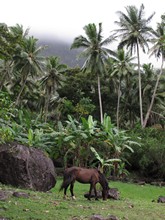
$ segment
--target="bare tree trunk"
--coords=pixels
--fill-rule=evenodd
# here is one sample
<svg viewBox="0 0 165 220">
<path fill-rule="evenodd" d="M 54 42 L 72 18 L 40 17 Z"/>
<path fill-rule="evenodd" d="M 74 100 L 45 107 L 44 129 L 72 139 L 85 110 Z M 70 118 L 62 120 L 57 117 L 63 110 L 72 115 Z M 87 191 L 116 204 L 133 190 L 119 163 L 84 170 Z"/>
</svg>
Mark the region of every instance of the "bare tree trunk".
<svg viewBox="0 0 165 220">
<path fill-rule="evenodd" d="M 98 74 L 98 91 L 99 101 L 100 111 L 100 115 L 101 123 L 103 123 L 103 114 L 102 101 L 101 95 L 100 82 L 100 78 Z"/>
<path fill-rule="evenodd" d="M 139 99 L 140 113 L 141 126 L 143 126 L 143 115 L 142 100 L 142 93 L 141 82 L 141 78 L 140 63 L 140 59 L 139 48 L 139 44 L 137 41 L 137 50 L 138 64 L 138 73 L 139 87 Z"/>
<path fill-rule="evenodd" d="M 151 112 L 154 102 L 156 95 L 156 93 L 160 79 L 163 72 L 163 69 L 164 59 L 162 55 L 162 62 L 160 72 L 157 78 L 157 79 L 154 89 L 152 97 L 148 110 L 146 114 L 145 119 L 143 123 L 143 128 L 145 128 Z"/>
</svg>

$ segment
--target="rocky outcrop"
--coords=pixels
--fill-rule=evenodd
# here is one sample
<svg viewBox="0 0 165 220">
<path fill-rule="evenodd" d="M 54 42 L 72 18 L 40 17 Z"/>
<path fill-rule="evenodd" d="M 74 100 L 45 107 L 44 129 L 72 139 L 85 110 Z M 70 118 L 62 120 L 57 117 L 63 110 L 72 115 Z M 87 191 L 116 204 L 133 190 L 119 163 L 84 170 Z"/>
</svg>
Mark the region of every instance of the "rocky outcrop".
<svg viewBox="0 0 165 220">
<path fill-rule="evenodd" d="M 54 187 L 56 183 L 56 175 L 54 165 L 51 159 L 42 151 L 38 149 L 30 147 L 26 147 L 26 146 L 15 143 L 11 143 L 13 144 L 6 144 L 0 145 L 0 182 L 4 184 L 8 184 L 12 185 L 16 187 L 20 187 L 40 191 L 47 191 Z"/>
</svg>

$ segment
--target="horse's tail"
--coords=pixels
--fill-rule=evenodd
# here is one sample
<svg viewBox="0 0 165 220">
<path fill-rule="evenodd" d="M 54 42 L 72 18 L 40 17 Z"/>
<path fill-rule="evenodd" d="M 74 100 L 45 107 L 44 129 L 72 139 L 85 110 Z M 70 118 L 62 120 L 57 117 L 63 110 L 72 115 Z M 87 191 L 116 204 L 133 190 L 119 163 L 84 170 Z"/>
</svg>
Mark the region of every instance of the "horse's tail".
<svg viewBox="0 0 165 220">
<path fill-rule="evenodd" d="M 72 175 L 70 174 L 72 173 L 64 173 L 63 181 L 60 187 L 59 191 L 61 191 L 68 186 L 69 186 L 73 179 Z"/>
</svg>

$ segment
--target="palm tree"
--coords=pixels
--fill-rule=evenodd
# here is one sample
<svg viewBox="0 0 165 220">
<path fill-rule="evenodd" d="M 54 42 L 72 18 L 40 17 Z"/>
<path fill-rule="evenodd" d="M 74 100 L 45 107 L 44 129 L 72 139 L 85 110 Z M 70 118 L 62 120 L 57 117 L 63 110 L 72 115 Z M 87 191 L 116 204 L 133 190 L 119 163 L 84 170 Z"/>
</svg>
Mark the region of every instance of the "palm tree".
<svg viewBox="0 0 165 220">
<path fill-rule="evenodd" d="M 12 61 L 8 60 L 3 60 L 2 62 L 1 60 L 0 67 L 0 79 L 1 77 L 0 84 L 0 92 L 4 86 L 6 82 L 6 81 L 10 80 L 9 81 L 11 80 L 12 70 Z"/>
<path fill-rule="evenodd" d="M 47 60 L 47 66 L 46 64 L 47 69 L 46 71 L 46 75 L 41 78 L 41 84 L 45 91 L 45 103 L 44 107 L 45 117 L 45 121 L 47 120 L 48 108 L 50 103 L 51 97 L 55 96 L 56 92 L 57 92 L 57 88 L 61 85 L 64 80 L 64 71 L 66 71 L 67 67 L 65 64 L 60 64 L 59 59 L 59 57 L 53 56 L 49 56 Z"/>
<path fill-rule="evenodd" d="M 132 55 L 133 51 L 137 52 L 138 66 L 139 89 L 139 97 L 140 113 L 141 125 L 143 125 L 143 115 L 142 102 L 141 81 L 140 59 L 140 55 L 139 53 L 140 47 L 145 54 L 145 50 L 146 46 L 148 49 L 148 45 L 147 40 L 150 38 L 152 29 L 148 24 L 151 20 L 153 17 L 155 13 L 152 13 L 147 19 L 143 16 L 145 15 L 144 10 L 144 6 L 142 3 L 139 10 L 134 6 L 127 6 L 126 9 L 126 14 L 120 11 L 117 12 L 120 17 L 120 20 L 114 22 L 121 28 L 114 31 L 118 34 L 118 37 L 121 37 L 121 41 L 119 44 L 119 48 L 126 46 L 128 50 L 129 48 Z"/>
<path fill-rule="evenodd" d="M 19 39 L 22 40 L 28 36 L 29 32 L 29 28 L 25 29 L 25 32 L 23 26 L 19 24 L 17 24 L 14 26 L 9 27 L 9 29 L 14 36 Z"/>
<path fill-rule="evenodd" d="M 100 118 L 102 123 L 103 121 L 103 111 L 101 95 L 100 81 L 100 77 L 106 70 L 105 66 L 105 62 L 110 54 L 114 54 L 113 53 L 110 49 L 104 47 L 113 41 L 115 39 L 114 36 L 108 37 L 107 39 L 103 40 L 102 31 L 102 23 L 99 23 L 98 31 L 96 26 L 94 23 L 90 23 L 83 28 L 85 32 L 86 36 L 81 35 L 75 38 L 71 46 L 71 49 L 76 48 L 84 48 L 83 53 L 82 51 L 80 55 L 81 55 L 86 58 L 86 59 L 82 68 L 84 71 L 88 70 L 95 76 L 97 76 L 98 93 L 100 110 Z"/>
<path fill-rule="evenodd" d="M 8 27 L 4 24 L 0 24 L 0 56 L 4 62 L 3 63 L 3 68 L 1 72 L 0 73 L 1 76 L 0 89 L 1 90 L 7 78 L 10 80 L 12 77 L 13 60 L 12 59 L 15 54 L 20 50 L 22 43 L 23 45 L 23 40 L 28 34 L 29 29 L 23 30 L 23 26 L 19 25 L 18 24 L 14 26 Z"/>
<path fill-rule="evenodd" d="M 122 92 L 121 93 L 121 88 L 122 80 L 127 78 L 129 74 L 133 72 L 133 67 L 132 69 L 131 61 L 136 57 L 131 57 L 129 53 L 124 51 L 123 49 L 119 49 L 116 53 L 116 56 L 114 58 L 114 62 L 113 67 L 114 69 L 111 74 L 112 78 L 114 75 L 118 80 L 118 87 L 117 91 L 118 95 L 117 106 L 116 118 L 117 124 L 117 128 L 119 128 L 119 116 L 120 100 Z M 126 86 L 126 83 L 125 84 Z"/>
<path fill-rule="evenodd" d="M 33 37 L 28 37 L 30 38 L 24 38 L 23 40 L 23 44 L 18 53 L 18 54 L 15 55 L 14 60 L 14 69 L 15 71 L 19 71 L 21 79 L 21 88 L 18 95 L 16 100 L 15 105 L 18 105 L 20 100 L 20 98 L 26 84 L 27 78 L 30 77 L 34 78 L 42 72 L 45 66 L 45 58 L 42 56 L 40 56 L 41 51 L 45 49 L 47 47 L 45 46 L 41 46 L 37 47 L 37 42 L 38 40 Z"/>
<path fill-rule="evenodd" d="M 5 60 L 10 60 L 15 52 L 16 52 L 16 50 L 21 41 L 22 36 L 21 38 L 20 32 L 14 32 L 13 30 L 18 28 L 18 25 L 10 27 L 9 27 L 4 23 L 0 23 L 0 59 Z M 22 26 L 19 26 L 19 30 L 21 27 Z"/>
<path fill-rule="evenodd" d="M 145 119 L 143 123 L 143 128 L 147 126 L 146 125 L 150 115 L 154 102 L 156 96 L 156 92 L 158 87 L 159 82 L 163 72 L 163 66 L 165 58 L 165 21 L 164 23 L 162 18 L 162 22 L 157 24 L 157 29 L 152 33 L 156 36 L 152 39 L 151 38 L 151 42 L 155 44 L 153 46 L 150 50 L 150 54 L 152 55 L 156 55 L 157 58 L 160 58 L 161 56 L 161 66 L 160 71 L 157 78 L 153 93 L 149 107 L 145 117 Z"/>
</svg>

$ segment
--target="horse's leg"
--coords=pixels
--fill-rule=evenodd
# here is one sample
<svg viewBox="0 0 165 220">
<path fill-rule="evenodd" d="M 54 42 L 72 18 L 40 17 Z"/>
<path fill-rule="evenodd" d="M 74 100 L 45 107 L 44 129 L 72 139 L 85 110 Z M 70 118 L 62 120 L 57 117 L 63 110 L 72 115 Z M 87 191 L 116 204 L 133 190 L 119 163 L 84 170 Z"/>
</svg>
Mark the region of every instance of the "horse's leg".
<svg viewBox="0 0 165 220">
<path fill-rule="evenodd" d="M 73 201 L 74 200 L 76 199 L 73 192 L 74 184 L 74 180 L 70 185 L 70 190 Z"/>
<path fill-rule="evenodd" d="M 67 197 L 66 193 L 68 188 L 69 184 L 64 188 L 64 199 L 68 198 Z"/>
<path fill-rule="evenodd" d="M 88 198 L 88 200 L 91 200 L 91 195 L 93 187 L 93 184 L 91 182 L 90 186 Z"/>
<path fill-rule="evenodd" d="M 94 184 L 93 187 L 95 195 L 95 200 L 98 200 L 96 187 L 96 184 Z"/>
</svg>

